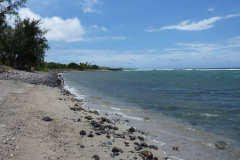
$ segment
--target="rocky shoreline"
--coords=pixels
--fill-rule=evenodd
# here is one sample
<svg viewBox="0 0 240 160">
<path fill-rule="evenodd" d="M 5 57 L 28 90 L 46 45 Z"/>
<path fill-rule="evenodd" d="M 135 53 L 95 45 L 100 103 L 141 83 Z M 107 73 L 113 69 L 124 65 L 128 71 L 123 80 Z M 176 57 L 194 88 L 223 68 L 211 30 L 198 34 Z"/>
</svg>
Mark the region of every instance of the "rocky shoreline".
<svg viewBox="0 0 240 160">
<path fill-rule="evenodd" d="M 62 89 L 51 87 L 56 87 L 56 73 L 41 73 L 43 72 L 32 73 L 21 71 L 12 70 L 10 71 L 1 71 L 0 76 L 1 89 L 5 90 L 9 90 L 11 96 L 3 96 L 0 102 L 1 109 L 0 114 L 0 125 L 1 129 L 0 134 L 0 151 L 1 159 L 85 159 L 106 160 L 111 159 L 126 160 L 130 159 L 157 160 L 175 160 L 175 157 L 168 157 L 165 152 L 158 143 L 145 139 L 146 133 L 133 127 L 129 128 L 123 125 L 118 118 L 111 119 L 106 115 L 100 115 L 97 111 L 84 108 L 84 101 L 75 98 L 69 91 Z"/>
<path fill-rule="evenodd" d="M 46 85 L 52 87 L 57 87 L 57 85 L 56 80 L 57 72 L 40 72 L 36 71 L 34 72 L 30 72 L 15 70 L 0 70 L 0 80 L 14 80 L 23 82 L 27 83 L 41 85 L 39 84 Z"/>
</svg>

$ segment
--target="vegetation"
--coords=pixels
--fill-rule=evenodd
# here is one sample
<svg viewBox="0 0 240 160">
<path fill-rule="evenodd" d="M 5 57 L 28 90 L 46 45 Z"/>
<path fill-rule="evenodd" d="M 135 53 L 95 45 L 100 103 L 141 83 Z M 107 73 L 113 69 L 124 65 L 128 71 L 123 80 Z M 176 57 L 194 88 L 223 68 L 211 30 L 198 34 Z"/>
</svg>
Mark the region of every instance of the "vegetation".
<svg viewBox="0 0 240 160">
<path fill-rule="evenodd" d="M 16 20 L 15 28 L 8 25 L 6 21 L 6 17 L 9 16 L 17 15 L 17 11 L 18 7 L 22 7 L 27 0 L 18 0 L 13 3 L 12 0 L 1 0 L 0 3 L 0 62 L 7 65 L 20 69 L 29 70 L 33 67 L 39 66 L 43 66 L 44 64 L 45 51 L 49 48 L 48 42 L 44 35 L 48 32 L 40 28 L 41 20 L 31 20 L 28 18 L 23 20 L 17 19 Z"/>
<path fill-rule="evenodd" d="M 29 70 L 33 67 L 37 70 L 44 71 L 48 71 L 48 69 L 64 69 L 87 70 L 122 70 L 120 69 L 114 69 L 106 67 L 100 67 L 97 65 L 92 65 L 87 62 L 78 64 L 73 62 L 68 64 L 64 64 L 52 62 L 48 63 L 44 62 L 45 51 L 49 49 L 48 41 L 44 36 L 48 31 L 40 28 L 41 20 L 31 20 L 27 18 L 23 20 L 16 18 L 14 27 L 7 24 L 7 17 L 13 17 L 18 15 L 18 8 L 23 7 L 27 0 L 0 0 L 0 59 L 1 69 L 9 68 L 7 66 L 18 69 Z"/>
<path fill-rule="evenodd" d="M 45 63 L 45 66 L 49 69 L 68 69 L 83 70 L 97 70 L 101 68 L 99 66 L 94 64 L 95 65 L 91 65 L 91 64 L 87 62 L 85 63 L 80 63 L 78 66 L 78 64 L 73 62 L 68 64 L 64 64 L 52 62 L 48 62 L 50 63 Z"/>
</svg>

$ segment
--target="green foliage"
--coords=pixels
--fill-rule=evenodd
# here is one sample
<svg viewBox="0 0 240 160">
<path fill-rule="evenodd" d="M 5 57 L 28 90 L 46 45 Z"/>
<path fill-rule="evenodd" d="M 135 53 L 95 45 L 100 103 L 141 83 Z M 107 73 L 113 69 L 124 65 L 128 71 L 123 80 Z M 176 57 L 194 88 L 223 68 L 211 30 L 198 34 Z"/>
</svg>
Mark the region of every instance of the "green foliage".
<svg viewBox="0 0 240 160">
<path fill-rule="evenodd" d="M 45 63 L 45 66 L 49 69 L 70 69 L 85 70 L 97 70 L 101 68 L 97 65 L 92 65 L 87 62 L 85 63 L 80 63 L 80 65 L 77 64 L 73 62 L 68 64 L 64 64 L 52 62 L 48 62 L 50 63 Z"/>
<path fill-rule="evenodd" d="M 35 70 L 46 72 L 48 72 L 48 68 L 46 67 L 37 66 L 36 65 Z"/>
<path fill-rule="evenodd" d="M 0 61 L 5 64 L 9 64 L 8 58 L 12 59 L 14 56 L 11 48 L 13 47 L 10 47 L 12 42 L 13 42 L 12 38 L 12 34 L 11 27 L 8 26 L 6 20 L 7 16 L 9 16 L 18 15 L 17 10 L 19 7 L 23 7 L 26 0 L 14 0 L 16 1 L 8 0 L 0 0 Z M 10 49 L 11 51 L 9 51 Z M 11 63 L 10 65 L 12 65 Z"/>
<path fill-rule="evenodd" d="M 71 69 L 75 69 L 79 68 L 79 65 L 73 62 L 69 64 L 68 63 L 68 68 Z"/>
<path fill-rule="evenodd" d="M 46 67 L 50 69 L 67 69 L 67 65 L 65 64 L 58 63 L 52 62 L 48 62 L 50 63 L 46 63 Z"/>
<path fill-rule="evenodd" d="M 22 21 L 21 21 L 16 25 L 14 37 L 15 39 L 15 45 L 17 56 L 17 64 L 18 68 L 25 69 L 31 69 L 32 66 L 36 66 L 44 61 L 45 51 L 50 48 L 49 47 L 47 40 L 44 36 L 47 31 L 45 30 L 40 29 L 39 25 L 40 25 L 41 20 L 32 20 L 32 22 L 29 18 Z"/>
</svg>

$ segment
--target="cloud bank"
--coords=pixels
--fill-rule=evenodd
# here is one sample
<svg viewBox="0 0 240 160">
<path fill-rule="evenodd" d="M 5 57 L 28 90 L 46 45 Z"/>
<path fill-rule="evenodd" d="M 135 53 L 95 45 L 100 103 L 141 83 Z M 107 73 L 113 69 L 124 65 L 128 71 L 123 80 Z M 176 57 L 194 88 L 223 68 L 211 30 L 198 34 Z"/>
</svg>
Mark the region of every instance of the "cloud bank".
<svg viewBox="0 0 240 160">
<path fill-rule="evenodd" d="M 47 61 L 52 61 L 51 58 L 58 62 L 64 63 L 77 62 L 75 63 L 84 62 L 88 62 L 102 66 L 116 67 L 135 68 L 155 69 L 164 68 L 219 68 L 228 66 L 229 67 L 235 67 L 239 66 L 240 61 L 239 57 L 240 53 L 240 36 L 236 36 L 228 39 L 221 42 L 209 43 L 198 42 L 190 43 L 177 43 L 175 47 L 169 48 L 150 49 L 136 50 L 112 50 L 90 49 L 71 49 L 50 51 L 47 57 Z"/>
<path fill-rule="evenodd" d="M 42 21 L 41 27 L 49 30 L 46 35 L 46 36 L 48 40 L 57 41 L 61 41 L 72 42 L 79 41 L 83 39 L 83 36 L 86 32 L 79 19 L 77 18 L 65 19 L 65 20 L 60 17 L 54 17 L 48 18 L 50 17 L 42 18 L 40 15 L 36 14 L 33 12 L 28 8 L 23 8 L 19 10 L 19 15 L 21 19 L 28 18 L 32 19 L 37 20 L 41 19 Z"/>
<path fill-rule="evenodd" d="M 200 31 L 212 28 L 214 23 L 221 20 L 226 19 L 237 17 L 239 17 L 240 15 L 240 14 L 232 14 L 222 17 L 214 17 L 207 19 L 202 20 L 197 22 L 188 20 L 183 21 L 176 25 L 164 26 L 160 28 L 156 29 L 147 29 L 144 31 L 149 32 L 158 32 L 164 30 L 175 30 L 192 31 Z"/>
</svg>

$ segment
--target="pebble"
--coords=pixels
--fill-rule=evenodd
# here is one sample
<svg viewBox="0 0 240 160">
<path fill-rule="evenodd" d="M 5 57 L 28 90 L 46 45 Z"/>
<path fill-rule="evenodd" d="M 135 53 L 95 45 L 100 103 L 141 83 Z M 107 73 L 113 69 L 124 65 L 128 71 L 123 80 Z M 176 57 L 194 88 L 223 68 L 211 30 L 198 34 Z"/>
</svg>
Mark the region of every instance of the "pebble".
<svg viewBox="0 0 240 160">
<path fill-rule="evenodd" d="M 51 121 L 53 120 L 49 117 L 43 117 L 42 120 L 45 121 Z"/>
<path fill-rule="evenodd" d="M 86 131 L 85 130 L 81 130 L 80 133 L 80 135 L 86 135 Z"/>
</svg>

